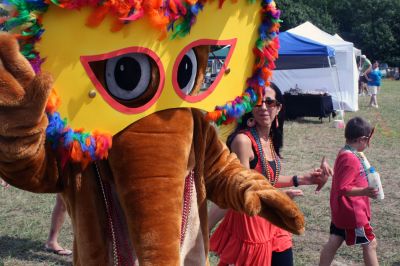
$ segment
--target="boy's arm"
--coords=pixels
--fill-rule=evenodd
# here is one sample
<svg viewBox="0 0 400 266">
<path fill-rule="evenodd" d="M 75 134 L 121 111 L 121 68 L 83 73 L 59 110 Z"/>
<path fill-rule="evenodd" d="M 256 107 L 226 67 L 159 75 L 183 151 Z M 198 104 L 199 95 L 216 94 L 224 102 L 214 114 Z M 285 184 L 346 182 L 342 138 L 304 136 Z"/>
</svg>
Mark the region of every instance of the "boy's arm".
<svg viewBox="0 0 400 266">
<path fill-rule="evenodd" d="M 336 163 L 335 169 L 335 173 L 333 186 L 336 186 L 336 189 L 341 196 L 360 196 L 358 195 L 353 195 L 354 193 L 356 194 L 360 193 L 357 188 L 353 186 L 353 183 L 359 173 L 359 167 L 360 163 L 358 158 L 354 154 L 347 152 L 341 152 L 338 156 Z"/>
<path fill-rule="evenodd" d="M 349 197 L 356 196 L 367 196 L 371 198 L 376 198 L 378 194 L 378 190 L 373 188 L 367 187 L 353 187 L 352 189 L 347 191 L 345 194 L 347 196 L 351 196 Z"/>
<path fill-rule="evenodd" d="M 352 184 L 355 179 L 356 179 L 360 172 L 359 166 L 360 162 L 356 156 L 350 153 L 343 153 L 339 155 L 337 164 L 340 165 L 335 172 L 335 178 L 338 179 L 338 190 L 339 194 L 350 197 L 357 196 L 367 196 L 371 198 L 376 198 L 378 193 L 377 189 L 366 187 L 354 187 Z"/>
</svg>

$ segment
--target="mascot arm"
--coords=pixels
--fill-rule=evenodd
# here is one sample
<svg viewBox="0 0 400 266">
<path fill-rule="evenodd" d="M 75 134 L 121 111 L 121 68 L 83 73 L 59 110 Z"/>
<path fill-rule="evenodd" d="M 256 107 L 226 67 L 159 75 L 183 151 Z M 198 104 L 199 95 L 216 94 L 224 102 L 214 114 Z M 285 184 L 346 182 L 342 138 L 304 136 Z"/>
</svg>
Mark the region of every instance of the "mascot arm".
<svg viewBox="0 0 400 266">
<path fill-rule="evenodd" d="M 207 194 L 208 198 L 214 202 L 222 208 L 231 208 L 237 211 L 243 212 L 249 215 L 260 215 L 279 227 L 296 234 L 302 233 L 304 229 L 304 219 L 303 215 L 295 203 L 284 193 L 274 188 L 262 175 L 255 171 L 246 169 L 241 165 L 235 154 L 231 154 L 225 145 L 220 141 L 214 128 L 205 123 L 203 125 L 206 143 L 204 172 Z"/>
<path fill-rule="evenodd" d="M 48 122 L 45 112 L 45 107 L 52 83 L 50 76 L 45 74 L 35 75 L 30 63 L 20 54 L 17 42 L 10 34 L 0 34 L 0 176 L 12 185 L 28 191 L 37 192 L 57 192 L 58 176 L 58 169 L 56 160 L 49 147 L 46 147 L 45 141 L 46 135 L 46 129 Z"/>
</svg>

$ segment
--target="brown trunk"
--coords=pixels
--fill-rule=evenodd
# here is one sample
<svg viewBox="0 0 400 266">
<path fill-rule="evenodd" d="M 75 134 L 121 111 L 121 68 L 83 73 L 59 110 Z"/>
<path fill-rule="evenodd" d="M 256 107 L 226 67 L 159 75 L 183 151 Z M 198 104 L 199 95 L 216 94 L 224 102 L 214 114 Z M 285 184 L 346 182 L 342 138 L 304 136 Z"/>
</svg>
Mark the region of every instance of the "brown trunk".
<svg viewBox="0 0 400 266">
<path fill-rule="evenodd" d="M 140 265 L 150 265 L 146 262 L 152 261 L 152 265 L 175 265 L 179 262 L 180 232 L 183 199 L 184 179 L 188 172 L 188 163 L 193 133 L 193 121 L 189 115 L 181 116 L 179 115 L 191 111 L 184 109 L 175 109 L 159 112 L 142 119 L 130 126 L 114 138 L 109 160 L 119 198 L 127 220 L 131 239 L 139 259 Z M 174 123 L 177 120 L 179 124 Z"/>
</svg>

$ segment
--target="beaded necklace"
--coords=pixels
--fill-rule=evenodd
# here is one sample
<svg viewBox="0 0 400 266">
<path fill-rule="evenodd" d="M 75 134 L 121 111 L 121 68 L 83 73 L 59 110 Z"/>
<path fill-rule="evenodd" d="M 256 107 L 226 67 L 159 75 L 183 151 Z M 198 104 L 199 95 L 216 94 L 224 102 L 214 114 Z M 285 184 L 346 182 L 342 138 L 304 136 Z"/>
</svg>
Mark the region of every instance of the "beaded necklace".
<svg viewBox="0 0 400 266">
<path fill-rule="evenodd" d="M 272 177 L 267 165 L 267 161 L 265 157 L 260 139 L 256 130 L 253 126 L 250 130 L 251 133 L 256 142 L 258 151 L 259 152 L 262 169 L 262 173 L 268 180 L 271 184 L 273 186 L 277 183 L 279 176 L 281 167 L 279 158 L 276 154 L 273 144 L 272 140 L 270 137 L 269 140 L 272 155 L 274 159 L 275 165 L 275 173 Z"/>
<path fill-rule="evenodd" d="M 347 150 L 353 153 L 359 160 L 363 167 L 363 169 L 366 177 L 368 174 L 368 169 L 365 163 L 364 159 L 361 154 L 354 149 L 354 148 L 347 144 L 344 146 L 344 150 Z"/>
</svg>

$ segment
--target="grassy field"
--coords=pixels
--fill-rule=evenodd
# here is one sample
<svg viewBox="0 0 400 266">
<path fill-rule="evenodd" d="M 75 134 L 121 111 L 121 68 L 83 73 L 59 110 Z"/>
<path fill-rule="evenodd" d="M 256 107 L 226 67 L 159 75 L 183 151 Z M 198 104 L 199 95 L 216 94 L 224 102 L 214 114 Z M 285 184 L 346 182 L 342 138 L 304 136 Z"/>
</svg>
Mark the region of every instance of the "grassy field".
<svg viewBox="0 0 400 266">
<path fill-rule="evenodd" d="M 365 152 L 371 163 L 380 172 L 383 182 L 385 193 L 385 200 L 381 202 L 372 201 L 372 222 L 378 241 L 378 254 L 381 265 L 400 265 L 400 253 L 398 249 L 400 245 L 400 184 L 399 180 L 400 174 L 400 82 L 390 81 L 384 81 L 382 92 L 378 97 L 380 109 L 367 108 L 368 97 L 359 97 L 360 111 L 353 113 L 346 113 L 345 121 L 356 115 L 365 117 L 378 127 L 370 148 Z M 43 245 L 48 233 L 51 212 L 55 199 L 55 195 L 39 195 L 18 190 L 14 188 L 0 189 L 0 265 L 71 265 L 71 259 L 50 254 L 43 250 Z M 326 156 L 332 166 L 337 152 L 344 145 L 343 129 L 333 129 L 326 118 L 322 124 L 318 119 L 309 118 L 293 122 L 285 122 L 285 138 L 283 174 L 289 175 L 307 172 L 312 168 L 318 166 L 322 155 Z M 315 195 L 312 188 L 304 188 L 305 196 L 297 200 L 306 217 L 306 233 L 301 237 L 294 236 L 295 265 L 317 265 L 320 249 L 327 239 L 330 219 L 329 200 L 329 184 L 319 194 Z M 345 246 L 340 249 L 335 261 L 337 265 L 362 265 L 362 255 L 359 248 Z M 67 220 L 60 237 L 60 242 L 68 248 L 72 248 L 72 232 L 69 220 Z M 217 258 L 212 256 L 212 265 L 216 264 Z"/>
</svg>

